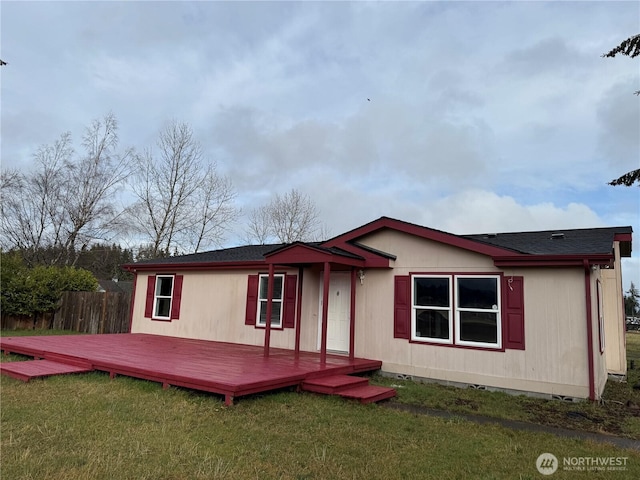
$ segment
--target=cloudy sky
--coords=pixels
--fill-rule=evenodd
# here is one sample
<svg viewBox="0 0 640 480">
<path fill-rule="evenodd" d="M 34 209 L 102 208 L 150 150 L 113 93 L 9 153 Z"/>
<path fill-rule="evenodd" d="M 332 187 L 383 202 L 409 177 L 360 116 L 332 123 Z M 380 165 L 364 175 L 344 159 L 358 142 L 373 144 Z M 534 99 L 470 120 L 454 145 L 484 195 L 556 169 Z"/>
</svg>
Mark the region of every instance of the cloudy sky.
<svg viewBox="0 0 640 480">
<path fill-rule="evenodd" d="M 232 181 L 237 192 L 237 205 L 245 211 L 268 201 L 273 193 L 297 188 L 315 201 L 330 233 L 335 235 L 384 215 L 456 233 L 472 233 L 631 225 L 640 239 L 640 189 L 608 186 L 606 182 L 640 165 L 640 99 L 632 94 L 640 88 L 639 59 L 601 59 L 601 55 L 640 30 L 639 2 L 283 2 L 1 2 L 1 58 L 9 64 L 1 69 L 2 167 L 29 168 L 32 154 L 39 145 L 53 142 L 65 130 L 78 139 L 91 120 L 113 111 L 120 123 L 120 145 L 142 149 L 153 144 L 159 130 L 171 119 L 190 123 L 206 153 Z M 624 283 L 640 283 L 639 245 L 632 259 L 624 261 Z M 227 246 L 239 243 L 244 226 L 241 218 L 227 237 Z"/>
</svg>

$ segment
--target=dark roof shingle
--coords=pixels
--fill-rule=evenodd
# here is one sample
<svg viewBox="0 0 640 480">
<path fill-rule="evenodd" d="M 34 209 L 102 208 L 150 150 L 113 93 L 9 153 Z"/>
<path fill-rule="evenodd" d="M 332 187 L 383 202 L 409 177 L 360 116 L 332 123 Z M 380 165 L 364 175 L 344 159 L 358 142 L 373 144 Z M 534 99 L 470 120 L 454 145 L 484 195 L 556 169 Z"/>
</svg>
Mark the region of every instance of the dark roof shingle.
<svg viewBox="0 0 640 480">
<path fill-rule="evenodd" d="M 580 229 L 564 229 L 528 232 L 462 235 L 464 238 L 516 251 L 524 254 L 545 255 L 599 254 L 608 254 L 612 251 L 615 235 L 631 233 L 632 227 L 606 227 L 604 228 Z"/>
</svg>

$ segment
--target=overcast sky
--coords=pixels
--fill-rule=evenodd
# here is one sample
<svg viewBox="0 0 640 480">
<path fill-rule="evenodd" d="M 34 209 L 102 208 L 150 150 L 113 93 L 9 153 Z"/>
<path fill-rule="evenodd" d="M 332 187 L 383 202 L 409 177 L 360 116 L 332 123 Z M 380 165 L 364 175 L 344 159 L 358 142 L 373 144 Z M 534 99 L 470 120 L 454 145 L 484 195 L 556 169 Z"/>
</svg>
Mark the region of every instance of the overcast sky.
<svg viewBox="0 0 640 480">
<path fill-rule="evenodd" d="M 77 141 L 91 120 L 113 111 L 120 123 L 120 146 L 142 149 L 153 144 L 159 130 L 171 119 L 190 123 L 207 154 L 232 181 L 238 194 L 237 203 L 245 212 L 268 201 L 273 193 L 296 188 L 314 199 L 330 234 L 336 235 L 384 215 L 459 234 L 630 225 L 635 231 L 635 257 L 624 262 L 624 284 L 640 283 L 640 188 L 610 187 L 606 182 L 640 165 L 640 99 L 632 94 L 640 88 L 640 58 L 603 59 L 601 55 L 640 30 L 640 2 L 375 2 L 278 3 L 228 2 L 2 2 L 1 7 L 1 70 L 2 167 L 29 168 L 34 150 L 70 130 Z M 244 229 L 242 218 L 227 237 L 226 246 L 237 245 Z"/>
</svg>

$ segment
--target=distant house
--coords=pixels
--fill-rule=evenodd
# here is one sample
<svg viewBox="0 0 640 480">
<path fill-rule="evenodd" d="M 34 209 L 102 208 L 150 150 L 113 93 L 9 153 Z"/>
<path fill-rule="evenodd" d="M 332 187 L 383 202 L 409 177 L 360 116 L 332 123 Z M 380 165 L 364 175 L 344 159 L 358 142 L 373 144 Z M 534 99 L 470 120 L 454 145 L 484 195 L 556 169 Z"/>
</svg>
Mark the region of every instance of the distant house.
<svg viewBox="0 0 640 480">
<path fill-rule="evenodd" d="M 135 263 L 125 267 L 136 275 L 130 331 L 145 333 L 265 346 L 319 353 L 323 357 L 329 352 L 381 360 L 384 373 L 406 377 L 548 396 L 599 399 L 609 374 L 626 375 L 625 330 L 620 258 L 631 255 L 632 227 L 599 228 L 477 235 L 456 235 L 384 217 L 324 242 L 247 246 Z"/>
</svg>

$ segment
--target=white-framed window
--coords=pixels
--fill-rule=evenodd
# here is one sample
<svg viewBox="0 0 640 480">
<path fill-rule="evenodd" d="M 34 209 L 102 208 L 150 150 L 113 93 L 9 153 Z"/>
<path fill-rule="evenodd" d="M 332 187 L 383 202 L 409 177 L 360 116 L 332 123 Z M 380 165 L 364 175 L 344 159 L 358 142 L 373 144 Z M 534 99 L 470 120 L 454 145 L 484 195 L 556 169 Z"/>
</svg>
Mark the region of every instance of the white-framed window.
<svg viewBox="0 0 640 480">
<path fill-rule="evenodd" d="M 411 340 L 424 342 L 490 348 L 501 348 L 502 341 L 500 277 L 496 275 L 481 275 L 453 274 L 449 275 L 427 274 L 417 274 L 412 276 L 412 295 Z"/>
<path fill-rule="evenodd" d="M 459 275 L 455 277 L 456 283 L 456 316 L 455 343 L 460 345 L 496 348 L 501 348 L 501 319 L 500 296 L 500 276 L 489 276 Z"/>
<path fill-rule="evenodd" d="M 171 309 L 174 281 L 174 276 L 170 275 L 158 275 L 156 278 L 154 297 L 153 318 L 171 320 Z"/>
<path fill-rule="evenodd" d="M 282 328 L 283 300 L 284 278 L 284 274 L 274 274 L 271 325 L 271 327 Z M 267 307 L 268 295 L 268 283 L 269 275 L 262 273 L 259 277 L 257 322 L 256 326 L 266 326 Z"/>
<path fill-rule="evenodd" d="M 412 340 L 425 341 L 440 343 L 452 343 L 452 323 L 453 319 L 452 310 L 452 296 L 451 276 L 443 276 L 431 275 L 427 276 L 415 275 L 412 282 Z"/>
</svg>

